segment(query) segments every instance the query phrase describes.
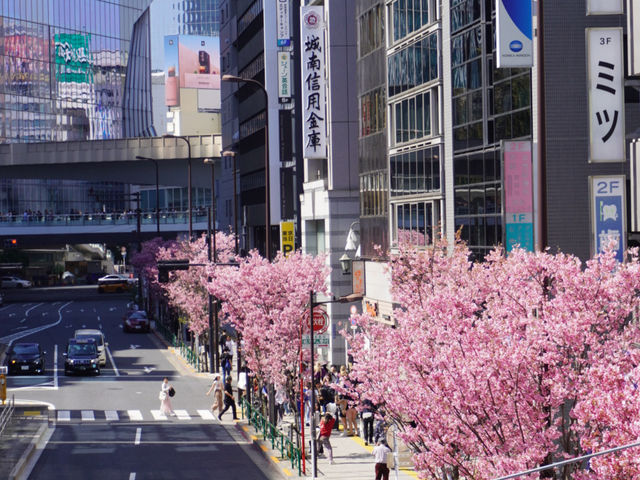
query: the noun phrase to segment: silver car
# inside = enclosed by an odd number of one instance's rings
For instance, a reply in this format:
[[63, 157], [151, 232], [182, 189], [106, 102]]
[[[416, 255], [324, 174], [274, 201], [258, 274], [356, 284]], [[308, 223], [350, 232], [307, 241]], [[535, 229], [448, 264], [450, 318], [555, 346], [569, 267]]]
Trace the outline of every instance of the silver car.
[[22, 279], [18, 277], [12, 276], [3, 276], [0, 280], [0, 284], [2, 288], [30, 288], [32, 285], [30, 281]]
[[75, 331], [74, 336], [75, 339], [93, 339], [96, 345], [98, 353], [98, 362], [101, 367], [104, 367], [106, 364], [106, 348], [109, 344], [105, 342], [104, 336], [101, 330], [95, 329], [80, 329]]

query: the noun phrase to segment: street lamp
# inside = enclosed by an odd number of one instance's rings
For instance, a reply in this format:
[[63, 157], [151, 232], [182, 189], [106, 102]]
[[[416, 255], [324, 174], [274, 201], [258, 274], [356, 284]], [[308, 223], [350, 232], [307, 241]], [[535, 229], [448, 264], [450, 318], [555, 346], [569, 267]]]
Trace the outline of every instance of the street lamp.
[[310, 424], [311, 440], [312, 474], [314, 480], [317, 476], [317, 453], [315, 431], [315, 395], [314, 372], [314, 327], [313, 312], [316, 306], [334, 303], [351, 303], [360, 300], [364, 297], [358, 294], [352, 294], [324, 301], [316, 301], [314, 292], [311, 289], [309, 300], [309, 314], [310, 336], [310, 354], [311, 390], [311, 396], [310, 400], [311, 406]]
[[[208, 293], [209, 311], [209, 338], [210, 360], [210, 373], [214, 373], [219, 371], [219, 358], [218, 335], [219, 330], [217, 302], [210, 293]], [[209, 158], [205, 158], [204, 163], [211, 166], [211, 213], [208, 219], [208, 261], [217, 262], [216, 236], [216, 214], [215, 191], [215, 159]]]
[[270, 262], [271, 258], [271, 242], [270, 191], [269, 153], [269, 141], [268, 112], [269, 104], [267, 91], [264, 86], [256, 80], [226, 74], [222, 76], [222, 81], [237, 83], [244, 83], [249, 84], [260, 90], [264, 94], [265, 108], [265, 195], [265, 256]]
[[192, 200], [191, 183], [192, 179], [191, 170], [191, 146], [187, 136], [183, 136], [168, 134], [162, 136], [165, 138], [177, 138], [181, 139], [186, 142], [188, 149], [188, 193], [188, 233], [189, 241], [193, 240], [192, 239], [192, 232], [193, 228], [192, 219]]
[[156, 221], [157, 233], [160, 233], [160, 225], [159, 202], [159, 175], [158, 164], [157, 160], [149, 157], [140, 156], [136, 156], [136, 159], [150, 161], [154, 163], [155, 169], [156, 193]]
[[233, 158], [233, 195], [234, 199], [233, 201], [234, 217], [235, 249], [235, 253], [237, 256], [239, 252], [238, 247], [238, 239], [239, 235], [237, 222], [238, 218], [237, 188], [237, 181], [236, 176], [237, 172], [236, 161], [236, 152], [232, 151], [223, 151], [220, 156], [224, 157], [229, 156]]

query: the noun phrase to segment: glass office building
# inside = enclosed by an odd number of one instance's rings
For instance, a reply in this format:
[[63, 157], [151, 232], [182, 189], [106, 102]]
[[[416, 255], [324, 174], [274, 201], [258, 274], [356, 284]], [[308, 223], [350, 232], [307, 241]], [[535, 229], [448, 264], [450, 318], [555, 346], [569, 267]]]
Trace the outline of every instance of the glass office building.
[[[151, 92], [140, 91], [137, 85], [126, 86], [127, 67], [138, 57], [129, 55], [135, 24], [152, 0], [122, 0], [118, 2], [97, 0], [0, 0], [0, 143], [11, 143], [112, 139], [124, 137], [123, 102], [128, 90], [138, 89], [134, 96], [139, 99]], [[103, 189], [106, 185], [59, 181], [47, 182], [3, 179], [0, 185], [0, 212], [49, 209], [63, 211], [72, 208], [86, 211], [94, 206], [89, 192]], [[64, 206], [56, 204], [57, 192], [68, 190], [70, 202]], [[129, 103], [129, 109], [139, 109], [150, 103], [137, 100]]]

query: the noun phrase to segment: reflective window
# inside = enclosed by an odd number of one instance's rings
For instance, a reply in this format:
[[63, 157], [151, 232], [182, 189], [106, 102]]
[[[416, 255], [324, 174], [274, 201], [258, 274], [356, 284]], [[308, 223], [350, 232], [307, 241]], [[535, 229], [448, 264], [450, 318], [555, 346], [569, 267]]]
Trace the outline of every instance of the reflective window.
[[360, 186], [361, 216], [383, 216], [387, 214], [388, 193], [387, 178], [387, 172], [383, 169], [382, 171], [370, 172], [360, 175]]
[[359, 56], [362, 57], [384, 45], [384, 10], [382, 5], [376, 5], [370, 10], [364, 13], [358, 20], [359, 28]]
[[392, 197], [430, 192], [440, 192], [440, 147], [436, 146], [397, 154], [390, 156], [390, 188]]
[[393, 43], [399, 40], [428, 24], [435, 20], [429, 14], [434, 11], [433, 0], [394, 0], [388, 7], [388, 11], [390, 16], [390, 24], [392, 28]]
[[386, 120], [386, 99], [384, 86], [367, 93], [360, 97], [360, 131], [361, 136], [369, 135], [380, 131], [385, 128]]
[[396, 95], [415, 87], [429, 82], [438, 78], [438, 32], [431, 34], [388, 57], [388, 79], [389, 97]]
[[393, 144], [399, 144], [410, 141], [421, 139], [432, 135], [431, 120], [431, 92], [430, 91], [399, 101], [391, 105], [392, 124], [396, 135], [392, 135]]
[[433, 237], [440, 223], [440, 214], [439, 201], [418, 201], [409, 203], [393, 204], [393, 242], [395, 245], [404, 244], [410, 244], [416, 246], [427, 246], [433, 244]]

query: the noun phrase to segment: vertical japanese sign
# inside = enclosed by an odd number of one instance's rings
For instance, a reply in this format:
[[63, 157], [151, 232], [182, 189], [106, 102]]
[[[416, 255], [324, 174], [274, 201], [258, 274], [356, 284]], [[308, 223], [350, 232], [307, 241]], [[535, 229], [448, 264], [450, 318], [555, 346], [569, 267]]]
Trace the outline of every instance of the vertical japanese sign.
[[623, 30], [619, 27], [612, 28], [587, 28], [587, 35], [589, 117], [590, 135], [590, 162], [625, 162], [624, 115], [623, 58]]
[[496, 15], [496, 44], [497, 68], [523, 67], [528, 68], [533, 66], [533, 30], [532, 26], [533, 20], [531, 0], [497, 0]]
[[611, 176], [595, 176], [591, 177], [590, 191], [592, 216], [593, 242], [595, 253], [601, 252], [613, 241], [617, 259], [622, 263], [625, 248], [626, 236], [625, 228], [626, 222], [626, 215], [624, 206], [625, 196], [625, 175], [613, 175]]
[[527, 141], [505, 141], [502, 146], [503, 158], [505, 226], [505, 243], [507, 252], [512, 250], [516, 244], [521, 248], [530, 251], [534, 251], [533, 208], [533, 180], [531, 143]]
[[290, 27], [289, 0], [277, 0], [277, 47], [290, 46]]
[[290, 56], [290, 52], [282, 51], [284, 52], [278, 52], [278, 91], [279, 103], [291, 103], [291, 79]]
[[281, 234], [280, 249], [285, 257], [286, 256], [294, 251], [295, 246], [294, 227], [294, 222], [280, 221], [280, 228]]
[[636, 0], [627, 0], [627, 19], [628, 71], [628, 76], [636, 76], [640, 75], [640, 4], [636, 3]]
[[303, 135], [303, 156], [307, 158], [316, 159], [326, 158], [325, 66], [325, 46], [323, 6], [306, 6], [301, 8], [301, 47], [302, 77]]
[[614, 14], [623, 14], [623, 0], [587, 0], [587, 15]]

